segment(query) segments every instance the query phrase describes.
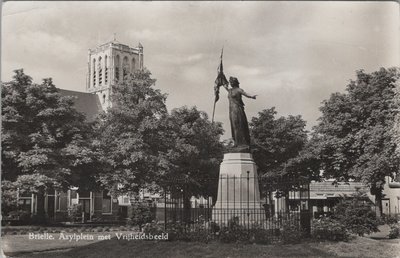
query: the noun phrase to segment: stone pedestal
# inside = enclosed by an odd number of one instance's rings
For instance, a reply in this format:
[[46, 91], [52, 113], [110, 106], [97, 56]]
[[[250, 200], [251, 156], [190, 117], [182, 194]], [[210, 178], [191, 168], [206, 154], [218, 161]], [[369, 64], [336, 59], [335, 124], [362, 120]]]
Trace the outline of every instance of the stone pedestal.
[[220, 171], [219, 180], [217, 201], [213, 208], [212, 215], [212, 219], [219, 224], [224, 224], [234, 220], [241, 224], [263, 223], [265, 220], [265, 211], [260, 200], [260, 194], [257, 173], [257, 167], [250, 153], [225, 153], [223, 161], [220, 166]]

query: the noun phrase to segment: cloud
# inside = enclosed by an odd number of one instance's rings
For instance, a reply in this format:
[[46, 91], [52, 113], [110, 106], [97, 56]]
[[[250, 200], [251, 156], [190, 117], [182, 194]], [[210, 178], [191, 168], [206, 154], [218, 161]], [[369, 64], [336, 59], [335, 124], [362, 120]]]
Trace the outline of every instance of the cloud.
[[144, 29], [134, 30], [130, 29], [132, 30], [129, 30], [125, 33], [130, 36], [129, 37], [137, 39], [140, 41], [146, 41], [144, 40], [152, 41], [159, 40], [162, 38], [168, 38], [169, 34], [167, 31], [157, 30]]
[[187, 61], [190, 62], [202, 60], [204, 56], [202, 53], [196, 53], [198, 54], [194, 54], [187, 57]]
[[263, 69], [262, 69], [258, 67], [248, 67], [241, 65], [232, 65], [227, 67], [227, 69], [233, 74], [239, 74], [237, 75], [238, 77], [240, 73], [240, 76], [255, 76], [263, 74]]
[[[332, 92], [343, 90], [349, 79], [354, 78], [354, 71], [363, 68], [369, 72], [384, 66], [399, 65], [399, 11], [397, 3], [352, 2], [286, 2], [282, 1], [182, 2], [163, 1], [105, 2], [57, 2], [8, 2], [3, 6], [2, 41], [2, 81], [10, 80], [13, 69], [23, 67], [37, 81], [45, 77], [53, 77], [57, 87], [85, 91], [87, 50], [112, 39], [115, 32], [118, 41], [134, 47], [140, 41], [144, 47], [144, 62], [157, 80], [157, 87], [170, 94], [167, 101], [169, 109], [183, 105], [195, 105], [208, 112], [212, 112], [213, 84], [217, 71], [221, 49], [224, 45], [225, 75], [238, 77], [244, 89], [260, 96], [256, 101], [246, 101], [246, 110], [249, 118], [264, 108], [275, 106], [280, 114], [302, 114], [312, 124], [317, 120], [319, 103]], [[225, 123], [225, 128], [229, 127], [227, 116], [228, 105], [224, 92], [216, 110], [216, 117]]]

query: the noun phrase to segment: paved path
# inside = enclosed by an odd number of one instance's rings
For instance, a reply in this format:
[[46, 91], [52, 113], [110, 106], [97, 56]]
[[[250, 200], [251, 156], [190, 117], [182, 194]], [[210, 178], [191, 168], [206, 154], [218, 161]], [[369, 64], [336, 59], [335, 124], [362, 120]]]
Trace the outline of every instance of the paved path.
[[379, 240], [384, 239], [389, 239], [388, 235], [389, 235], [390, 230], [390, 226], [388, 225], [382, 225], [377, 228], [381, 231], [373, 233], [369, 235], [366, 235], [366, 237]]

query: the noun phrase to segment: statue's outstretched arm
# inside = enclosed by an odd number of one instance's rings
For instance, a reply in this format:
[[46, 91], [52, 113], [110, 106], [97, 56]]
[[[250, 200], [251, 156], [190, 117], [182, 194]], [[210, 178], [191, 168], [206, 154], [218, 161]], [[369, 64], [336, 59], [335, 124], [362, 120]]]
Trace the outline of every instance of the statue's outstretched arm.
[[248, 98], [256, 99], [256, 96], [258, 95], [251, 95], [247, 93], [243, 90], [241, 90], [242, 95], [243, 95]]

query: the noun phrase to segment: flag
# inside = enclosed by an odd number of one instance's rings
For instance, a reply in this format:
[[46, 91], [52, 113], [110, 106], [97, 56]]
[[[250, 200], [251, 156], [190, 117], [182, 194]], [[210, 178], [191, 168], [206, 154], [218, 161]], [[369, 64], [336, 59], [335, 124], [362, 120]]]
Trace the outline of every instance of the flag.
[[220, 63], [217, 71], [218, 71], [217, 77], [215, 81], [214, 89], [215, 97], [215, 101], [216, 103], [219, 99], [219, 90], [220, 86], [227, 84], [228, 84], [228, 82], [223, 72], [223, 60], [222, 62], [223, 56], [223, 47], [222, 49], [220, 59]]

